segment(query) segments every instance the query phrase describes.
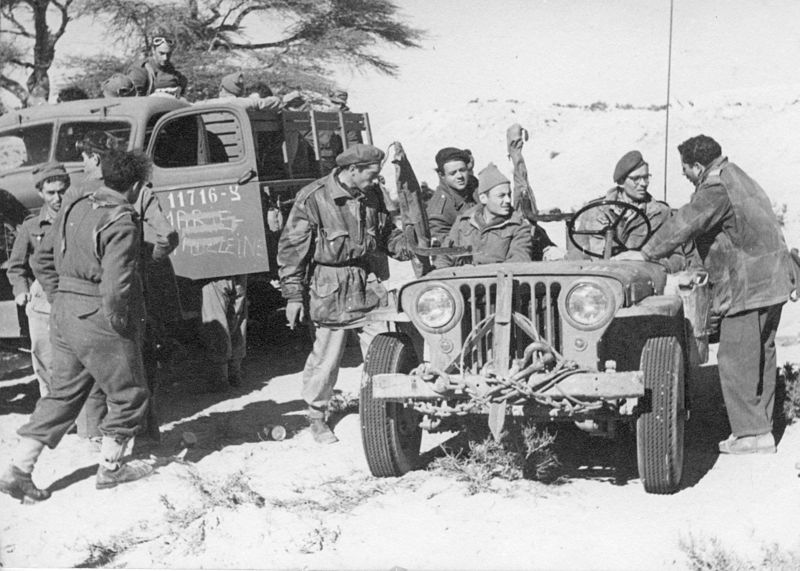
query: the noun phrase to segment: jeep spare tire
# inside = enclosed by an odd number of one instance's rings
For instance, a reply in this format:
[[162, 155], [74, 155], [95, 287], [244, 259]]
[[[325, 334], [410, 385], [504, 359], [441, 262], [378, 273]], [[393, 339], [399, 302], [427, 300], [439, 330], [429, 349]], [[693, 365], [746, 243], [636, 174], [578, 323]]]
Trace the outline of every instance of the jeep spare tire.
[[645, 390], [650, 402], [644, 401], [645, 409], [638, 418], [636, 426], [638, 471], [647, 493], [670, 494], [677, 491], [682, 476], [684, 456], [684, 430], [685, 418], [684, 385], [685, 379], [683, 351], [680, 341], [676, 336], [661, 336], [648, 339], [642, 351], [640, 366], [644, 374]]
[[359, 406], [362, 440], [367, 462], [373, 476], [384, 477], [400, 476], [416, 467], [419, 461], [422, 430], [419, 425], [422, 416], [413, 409], [400, 403], [377, 400], [373, 398], [373, 375], [385, 373], [408, 373], [417, 366], [419, 362], [412, 344], [408, 337], [395, 333], [377, 335], [372, 342], [366, 356], [360, 394]]

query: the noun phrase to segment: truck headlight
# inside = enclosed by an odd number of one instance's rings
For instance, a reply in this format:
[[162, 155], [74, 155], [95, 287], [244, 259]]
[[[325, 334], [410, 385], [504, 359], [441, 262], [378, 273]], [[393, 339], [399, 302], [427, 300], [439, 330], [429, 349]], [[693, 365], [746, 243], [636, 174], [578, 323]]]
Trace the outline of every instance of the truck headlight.
[[596, 283], [584, 282], [574, 286], [566, 296], [565, 303], [567, 313], [573, 322], [580, 327], [593, 328], [599, 326], [610, 318], [615, 308], [615, 301], [612, 293]]
[[448, 289], [440, 286], [435, 286], [426, 290], [420, 294], [416, 301], [416, 313], [423, 325], [429, 328], [434, 329], [440, 328], [448, 324], [454, 317], [456, 310], [456, 303], [452, 295]]

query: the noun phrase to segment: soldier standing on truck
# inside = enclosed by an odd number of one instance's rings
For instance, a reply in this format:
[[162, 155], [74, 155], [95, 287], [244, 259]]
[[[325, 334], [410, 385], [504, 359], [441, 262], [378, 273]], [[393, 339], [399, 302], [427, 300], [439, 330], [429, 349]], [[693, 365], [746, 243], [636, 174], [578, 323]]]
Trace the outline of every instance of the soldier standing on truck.
[[33, 368], [38, 380], [40, 396], [44, 396], [49, 393], [52, 349], [50, 342], [49, 323], [51, 308], [41, 284], [35, 279], [29, 263], [31, 255], [38, 249], [61, 207], [63, 196], [70, 184], [70, 178], [63, 164], [56, 162], [50, 162], [38, 167], [33, 172], [34, 183], [43, 201], [43, 205], [38, 215], [30, 215], [22, 225], [17, 235], [8, 264], [7, 276], [12, 286], [17, 305], [25, 307], [29, 328], [31, 343], [31, 355]]
[[472, 255], [459, 257], [444, 255], [437, 256], [435, 262], [437, 268], [447, 267], [463, 263], [482, 264], [502, 262], [522, 262], [531, 261], [533, 252], [532, 228], [526, 219], [512, 207], [512, 195], [510, 181], [491, 163], [478, 174], [479, 185], [477, 190], [480, 203], [458, 215], [443, 245], [456, 247], [469, 245], [472, 249]]
[[728, 439], [719, 442], [719, 452], [729, 454], [774, 453], [776, 448], [772, 432], [777, 370], [775, 337], [783, 306], [794, 288], [790, 255], [768, 196], [757, 183], [723, 155], [720, 146], [712, 137], [697, 135], [678, 145], [684, 175], [697, 187], [689, 203], [679, 209], [640, 251], [622, 252], [615, 259], [634, 260], [656, 260], [669, 254], [689, 240], [694, 240], [703, 265], [708, 270], [713, 298], [712, 314], [721, 319], [718, 364], [723, 395], [732, 431]]
[[298, 193], [279, 242], [278, 258], [282, 295], [287, 300], [286, 315], [291, 329], [304, 317], [304, 298], [308, 295], [309, 317], [316, 326], [314, 345], [304, 367], [302, 396], [309, 407], [308, 413], [312, 435], [318, 443], [333, 443], [339, 441], [324, 420], [337, 378], [339, 366], [345, 348], [347, 328], [358, 328], [363, 356], [380, 326], [365, 320], [366, 314], [387, 302], [387, 293], [372, 271], [372, 257], [382, 249], [397, 259], [406, 260], [410, 258], [402, 231], [394, 227], [377, 184], [384, 152], [372, 145], [356, 144], [336, 157], [337, 168], [328, 175], [306, 186]]
[[170, 79], [174, 79], [175, 85], [178, 89], [177, 97], [184, 95], [188, 83], [186, 77], [174, 67], [171, 59], [174, 52], [175, 40], [171, 34], [158, 32], [151, 39], [149, 57], [135, 64], [128, 70], [127, 74], [133, 81], [137, 88], [138, 95], [149, 95], [155, 92], [158, 86], [162, 86], [171, 83]]
[[53, 357], [51, 375], [51, 392], [39, 400], [28, 422], [18, 430], [20, 440], [9, 464], [0, 477], [0, 491], [18, 499], [46, 500], [51, 492], [35, 487], [31, 474], [45, 446], [55, 448], [76, 419], [96, 381], [113, 404], [101, 423], [102, 439], [96, 482], [97, 489], [109, 488], [147, 476], [154, 470], [150, 465], [134, 461], [123, 463], [123, 454], [127, 443], [138, 431], [146, 411], [148, 391], [144, 376], [139, 339], [144, 321], [144, 312], [140, 277], [137, 270], [140, 243], [139, 226], [133, 206], [139, 191], [149, 177], [150, 164], [145, 155], [116, 151], [103, 159], [103, 187], [65, 206], [51, 234], [55, 239], [55, 259], [40, 266], [37, 255], [32, 258], [37, 274], [49, 274], [57, 285], [52, 314]]

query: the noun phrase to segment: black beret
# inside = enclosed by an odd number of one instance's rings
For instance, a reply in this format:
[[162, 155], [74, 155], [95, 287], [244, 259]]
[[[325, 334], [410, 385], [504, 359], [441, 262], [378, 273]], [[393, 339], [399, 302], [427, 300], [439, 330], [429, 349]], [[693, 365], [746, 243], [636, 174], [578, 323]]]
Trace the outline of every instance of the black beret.
[[462, 161], [466, 164], [468, 164], [470, 160], [470, 156], [468, 151], [453, 147], [447, 147], [441, 149], [436, 153], [435, 160], [438, 170], [442, 170], [444, 165], [448, 162], [455, 161]]
[[641, 153], [637, 150], [627, 152], [618, 162], [614, 170], [613, 179], [615, 183], [620, 184], [624, 181], [628, 174], [645, 164], [646, 164], [641, 154]]
[[382, 150], [372, 145], [366, 144], [354, 144], [348, 148], [336, 157], [336, 164], [340, 167], [345, 167], [351, 165], [365, 165], [382, 162], [385, 155]]

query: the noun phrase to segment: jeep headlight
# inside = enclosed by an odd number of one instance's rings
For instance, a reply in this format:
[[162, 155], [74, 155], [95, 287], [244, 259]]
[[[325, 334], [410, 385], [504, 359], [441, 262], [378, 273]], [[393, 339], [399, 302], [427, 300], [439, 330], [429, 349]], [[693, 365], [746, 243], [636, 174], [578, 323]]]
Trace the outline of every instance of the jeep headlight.
[[614, 311], [615, 301], [612, 293], [596, 283], [584, 282], [576, 285], [568, 293], [565, 302], [566, 310], [571, 320], [580, 327], [592, 328], [600, 325], [606, 321]]
[[426, 290], [420, 294], [416, 301], [416, 313], [423, 325], [429, 328], [434, 329], [440, 328], [448, 324], [454, 317], [456, 310], [456, 303], [452, 295], [448, 289], [440, 286], [435, 286]]

